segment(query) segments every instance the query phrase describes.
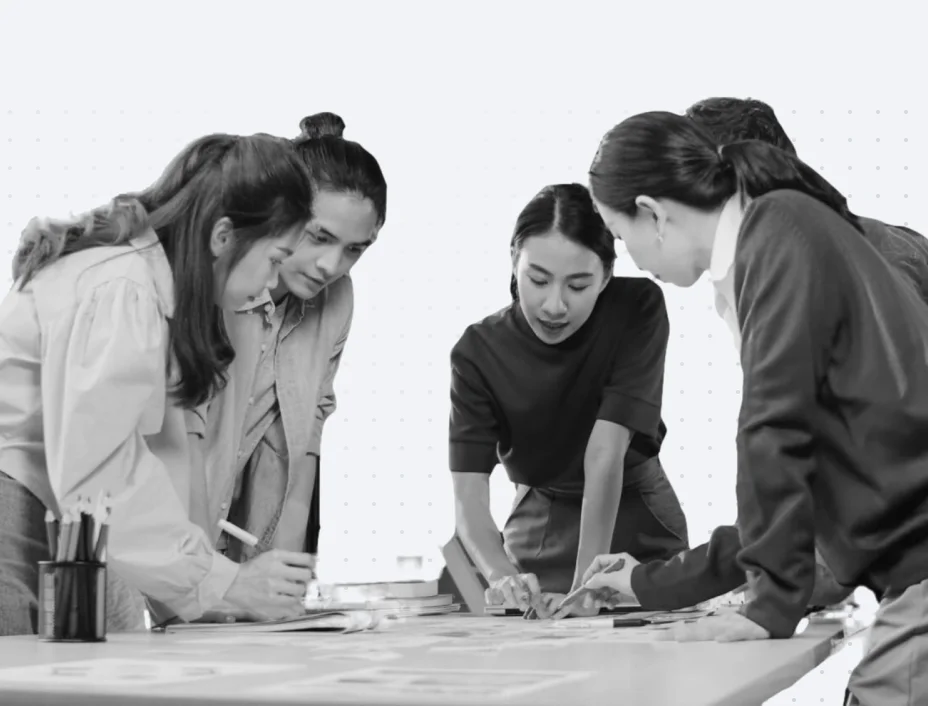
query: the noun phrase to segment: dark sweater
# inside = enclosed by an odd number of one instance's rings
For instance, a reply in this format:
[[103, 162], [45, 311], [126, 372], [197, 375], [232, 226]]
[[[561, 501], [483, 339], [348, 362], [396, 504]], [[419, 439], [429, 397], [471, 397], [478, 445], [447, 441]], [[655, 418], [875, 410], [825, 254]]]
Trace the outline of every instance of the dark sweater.
[[[736, 589], [748, 579], [737, 558], [742, 546], [737, 526], [722, 526], [713, 532], [708, 542], [681, 553], [671, 560], [647, 562], [635, 568], [632, 575], [632, 587], [642, 606], [649, 609], [670, 610], [693, 605]], [[888, 225], [873, 219], [861, 218], [866, 238], [884, 257], [891, 266], [914, 286], [923, 300], [928, 302], [928, 240], [910, 228]], [[827, 572], [819, 571], [819, 580], [810, 602], [816, 605], [830, 603], [840, 599], [842, 593]]]
[[735, 254], [735, 294], [742, 339], [743, 399], [739, 418], [737, 488], [741, 551], [738, 557], [756, 597], [742, 608], [745, 615], [777, 637], [791, 636], [803, 613], [814, 585], [814, 541], [841, 585], [864, 585], [879, 594], [901, 590], [928, 577], [928, 360], [928, 309], [917, 293], [853, 227], [825, 205], [797, 191], [776, 191], [754, 200], [745, 213]]

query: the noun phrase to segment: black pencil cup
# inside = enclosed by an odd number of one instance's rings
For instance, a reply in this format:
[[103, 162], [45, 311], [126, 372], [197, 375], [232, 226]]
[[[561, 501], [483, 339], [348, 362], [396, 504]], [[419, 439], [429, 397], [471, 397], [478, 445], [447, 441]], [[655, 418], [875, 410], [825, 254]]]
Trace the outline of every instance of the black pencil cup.
[[40, 640], [55, 642], [101, 642], [106, 640], [106, 564], [97, 562], [63, 562], [41, 561], [39, 565], [39, 601], [38, 634]]

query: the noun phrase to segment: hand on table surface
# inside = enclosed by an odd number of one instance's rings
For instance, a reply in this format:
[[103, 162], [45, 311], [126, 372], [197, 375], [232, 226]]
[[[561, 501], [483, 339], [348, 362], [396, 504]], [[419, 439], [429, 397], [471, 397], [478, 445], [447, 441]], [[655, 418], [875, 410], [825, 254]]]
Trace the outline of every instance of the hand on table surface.
[[278, 550], [272, 550], [261, 554], [240, 566], [236, 577], [223, 599], [243, 614], [249, 615], [254, 620], [271, 620], [295, 617], [304, 613], [303, 600], [308, 582], [312, 579], [314, 562], [312, 556], [308, 554]]
[[524, 573], [505, 576], [492, 582], [485, 592], [485, 602], [491, 606], [503, 606], [515, 608], [525, 611], [531, 607], [538, 610], [542, 603], [542, 592], [537, 577], [530, 573]]
[[676, 622], [663, 632], [660, 639], [680, 642], [703, 641], [728, 642], [761, 640], [770, 638], [769, 632], [756, 623], [737, 612], [729, 612], [702, 618], [692, 622]]

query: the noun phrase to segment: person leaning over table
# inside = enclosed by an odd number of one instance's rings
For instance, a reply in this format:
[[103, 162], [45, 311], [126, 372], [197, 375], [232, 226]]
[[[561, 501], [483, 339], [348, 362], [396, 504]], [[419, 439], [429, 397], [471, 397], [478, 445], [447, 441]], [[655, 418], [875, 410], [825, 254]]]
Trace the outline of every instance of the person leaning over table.
[[[229, 385], [208, 410], [206, 458], [213, 536], [221, 552], [235, 561], [247, 561], [266, 548], [303, 552], [315, 549], [312, 502], [318, 481], [323, 427], [336, 407], [335, 380], [351, 326], [354, 302], [353, 286], [349, 272], [376, 241], [386, 218], [387, 184], [376, 158], [359, 143], [342, 138], [345, 122], [334, 113], [319, 113], [302, 119], [294, 147], [310, 173], [314, 189], [313, 216], [293, 254], [281, 263], [279, 285], [238, 312], [226, 315], [226, 324], [236, 352]], [[258, 538], [261, 544], [255, 548], [217, 530], [219, 520], [224, 518]], [[210, 618], [246, 617], [229, 608]]]
[[[519, 214], [511, 241], [511, 305], [467, 327], [451, 352], [451, 411], [449, 427], [449, 461], [453, 480], [457, 534], [488, 583], [487, 602], [535, 609], [540, 617], [547, 617], [560, 598], [577, 585], [593, 558], [610, 547], [664, 559], [687, 547], [686, 518], [658, 456], [666, 430], [661, 418], [665, 354], [670, 329], [662, 289], [645, 278], [613, 277], [614, 245], [583, 184], [559, 184], [543, 188]], [[502, 537], [489, 511], [489, 476], [499, 463], [518, 488]], [[601, 606], [591, 602], [571, 607], [574, 615], [596, 614]]]
[[[733, 591], [746, 581], [746, 575], [736, 560], [742, 544], [736, 526], [722, 526], [713, 531], [708, 542], [692, 548], [666, 561], [650, 561], [640, 565], [632, 556], [626, 556], [625, 570], [615, 581], [623, 581], [624, 593], [637, 599], [645, 607], [668, 610], [684, 607]], [[795, 156], [796, 150], [770, 105], [758, 100], [717, 97], [703, 100], [687, 109], [685, 115], [710, 133], [718, 146], [745, 140], [762, 140]], [[922, 299], [928, 302], [928, 240], [912, 229], [904, 226], [892, 226], [873, 219], [859, 218], [865, 236], [896, 271], [916, 288]], [[840, 585], [816, 549], [816, 567], [815, 586], [809, 601], [810, 608], [836, 604], [851, 595], [855, 587]], [[724, 292], [734, 274], [732, 270], [721, 272], [710, 270], [716, 290], [716, 308], [731, 330], [736, 346], [740, 348], [740, 331], [735, 313], [727, 304]]]
[[739, 417], [737, 491], [741, 548], [738, 559], [747, 572], [751, 597], [737, 612], [674, 626], [676, 639], [733, 641], [792, 637], [814, 588], [815, 542], [841, 584], [866, 586], [882, 598], [871, 631], [871, 647], [849, 678], [850, 706], [894, 706], [928, 701], [928, 482], [928, 306], [865, 237], [858, 218], [848, 209], [846, 199], [814, 170], [789, 153], [757, 140], [718, 147], [711, 135], [684, 116], [655, 111], [628, 118], [605, 134], [590, 169], [591, 192], [604, 221], [641, 269], [678, 286], [690, 287], [705, 273], [735, 273], [723, 290], [727, 304], [737, 316], [744, 383]]
[[293, 249], [312, 214], [312, 186], [304, 165], [288, 142], [264, 134], [247, 137], [216, 134], [188, 144], [150, 188], [120, 197], [80, 217], [65, 220], [35, 219], [27, 226], [14, 261], [15, 284], [0, 306], [0, 496], [0, 634], [28, 634], [37, 631], [37, 562], [49, 558], [44, 523], [46, 509], [56, 513], [77, 499], [109, 493], [114, 500], [109, 520], [108, 571], [155, 603], [185, 619], [195, 619], [224, 602], [269, 618], [295, 614], [309, 574], [309, 555], [273, 554], [239, 566], [214, 551], [205, 533], [196, 501], [202, 470], [192, 462], [189, 439], [205, 403], [222, 387], [233, 352], [222, 326], [222, 309], [235, 309], [276, 282], [279, 263]]

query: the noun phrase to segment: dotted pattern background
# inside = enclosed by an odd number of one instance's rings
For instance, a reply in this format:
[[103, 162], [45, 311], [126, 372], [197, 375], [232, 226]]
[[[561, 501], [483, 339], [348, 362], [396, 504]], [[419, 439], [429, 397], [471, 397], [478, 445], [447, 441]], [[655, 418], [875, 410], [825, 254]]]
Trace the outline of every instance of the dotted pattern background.
[[[753, 96], [773, 103], [802, 157], [846, 193], [854, 211], [928, 232], [924, 203], [926, 90], [914, 73], [921, 63], [913, 2], [882, 2], [877, 13], [835, 15], [837, 5], [790, 2], [759, 8], [731, 2], [702, 2], [655, 13], [623, 3], [573, 1], [568, 12], [550, 12], [528, 2], [446, 4], [338, 2], [329, 5], [266, 1], [248, 19], [215, 2], [183, 3], [173, 0], [139, 16], [115, 2], [85, 2], [54, 7], [0, 0], [0, 271], [3, 279], [22, 226], [34, 215], [62, 215], [101, 203], [117, 193], [148, 185], [186, 142], [208, 131], [294, 133], [303, 114], [335, 110], [348, 122], [347, 136], [362, 142], [378, 156], [390, 183], [389, 218], [381, 239], [354, 271], [358, 308], [337, 385], [340, 405], [324, 434], [322, 573], [326, 580], [374, 580], [395, 577], [397, 555], [424, 556], [423, 575], [436, 576], [441, 566], [437, 548], [453, 531], [453, 511], [447, 462], [448, 352], [466, 325], [508, 304], [508, 238], [518, 210], [544, 184], [583, 179], [602, 133], [622, 118], [647, 109], [678, 110], [709, 95]], [[688, 291], [665, 287], [672, 329], [665, 384], [664, 415], [669, 428], [663, 460], [689, 519], [694, 544], [734, 516], [735, 429], [742, 377], [729, 333], [713, 310], [710, 285], [702, 281]], [[846, 663], [779, 696], [779, 703], [839, 703]], [[492, 476], [493, 514], [501, 525], [513, 495], [503, 473]], [[620, 249], [619, 274], [639, 274]]]

